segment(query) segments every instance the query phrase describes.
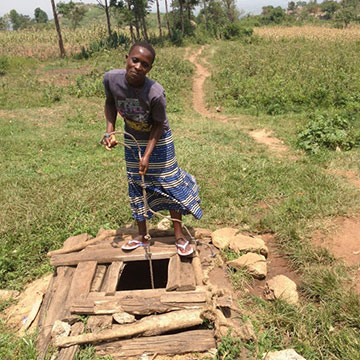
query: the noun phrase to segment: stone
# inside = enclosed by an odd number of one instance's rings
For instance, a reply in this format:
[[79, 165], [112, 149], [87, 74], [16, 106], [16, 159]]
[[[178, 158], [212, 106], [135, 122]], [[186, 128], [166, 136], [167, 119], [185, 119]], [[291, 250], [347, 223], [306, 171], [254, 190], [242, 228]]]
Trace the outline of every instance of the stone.
[[15, 290], [12, 290], [0, 289], [0, 299], [1, 301], [5, 301], [9, 300], [13, 298], [17, 298], [19, 296], [20, 292]]
[[122, 313], [117, 313], [113, 314], [113, 318], [117, 323], [122, 324], [132, 323], [136, 321], [135, 316], [125, 312], [120, 312]]
[[227, 248], [232, 238], [234, 238], [238, 231], [237, 229], [231, 228], [223, 228], [215, 231], [211, 234], [212, 236], [212, 243], [218, 248], [222, 249]]
[[263, 355], [263, 360], [306, 360], [306, 359], [298, 354], [295, 350], [291, 349], [287, 349], [285, 350], [270, 352], [269, 352]]
[[228, 265], [234, 268], [246, 268], [249, 274], [258, 279], [264, 279], [267, 274], [267, 266], [265, 256], [253, 253], [247, 253], [234, 260], [226, 262]]
[[285, 301], [290, 304], [297, 304], [299, 301], [299, 295], [298, 295], [296, 283], [284, 275], [278, 275], [267, 281], [265, 286], [264, 293], [264, 297], [269, 300], [281, 299]]
[[54, 323], [54, 324], [51, 331], [51, 335], [55, 342], [56, 342], [57, 339], [67, 336], [69, 336], [71, 329], [71, 325], [65, 322], [59, 321], [61, 320], [56, 320]]
[[255, 333], [254, 328], [250, 320], [248, 319], [245, 324], [239, 327], [235, 327], [234, 330], [235, 330], [235, 334], [234, 335], [238, 336], [241, 340], [245, 342], [256, 341], [256, 337]]
[[212, 233], [211, 230], [202, 228], [195, 228], [194, 231], [194, 235], [195, 239], [198, 239], [211, 238]]
[[171, 229], [171, 221], [167, 218], [163, 218], [157, 225], [157, 229], [160, 230], [167, 230]]
[[247, 236], [241, 234], [237, 234], [236, 236], [230, 239], [229, 245], [228, 245], [231, 250], [239, 252], [260, 252], [260, 254], [266, 257], [268, 256], [268, 249], [264, 242], [265, 241], [260, 238], [253, 237]]

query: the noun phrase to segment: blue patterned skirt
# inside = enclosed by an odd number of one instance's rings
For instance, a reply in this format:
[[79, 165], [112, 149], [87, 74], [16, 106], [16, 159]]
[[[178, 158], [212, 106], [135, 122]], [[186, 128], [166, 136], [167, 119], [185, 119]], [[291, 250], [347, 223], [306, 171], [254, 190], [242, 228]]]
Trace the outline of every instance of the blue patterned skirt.
[[[153, 211], [166, 210], [174, 210], [184, 215], [191, 214], [197, 219], [201, 218], [202, 212], [200, 206], [199, 189], [194, 177], [178, 167], [175, 155], [174, 145], [171, 130], [168, 130], [158, 141], [150, 157], [149, 167], [145, 176], [146, 192], [148, 205]], [[125, 147], [125, 155], [130, 203], [133, 217], [139, 221], [145, 220], [145, 211], [139, 169], [138, 150], [133, 140], [129, 136], [124, 135], [125, 144], [133, 149], [131, 150]], [[149, 140], [137, 140], [140, 146], [142, 155], [143, 155]], [[149, 210], [147, 213], [149, 219], [153, 216]]]

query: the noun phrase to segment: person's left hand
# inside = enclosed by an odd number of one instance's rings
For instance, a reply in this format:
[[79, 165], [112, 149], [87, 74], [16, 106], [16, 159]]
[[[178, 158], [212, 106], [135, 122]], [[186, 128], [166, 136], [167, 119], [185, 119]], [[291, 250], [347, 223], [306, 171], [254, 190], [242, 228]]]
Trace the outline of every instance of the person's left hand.
[[149, 165], [149, 158], [145, 156], [143, 156], [139, 164], [139, 174], [141, 175], [145, 175], [148, 169]]

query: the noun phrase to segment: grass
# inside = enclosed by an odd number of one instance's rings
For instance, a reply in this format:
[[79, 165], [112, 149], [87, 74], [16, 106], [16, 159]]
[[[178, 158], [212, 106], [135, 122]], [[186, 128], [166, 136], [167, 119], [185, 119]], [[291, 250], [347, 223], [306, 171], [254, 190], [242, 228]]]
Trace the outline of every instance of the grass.
[[[255, 234], [274, 233], [279, 247], [302, 277], [300, 306], [296, 308], [280, 302], [269, 303], [243, 292], [238, 300], [245, 315], [250, 318], [256, 329], [258, 341], [246, 345], [228, 337], [224, 341], [219, 354], [233, 356], [245, 346], [254, 359], [260, 359], [263, 352], [292, 346], [307, 359], [356, 359], [360, 354], [358, 331], [360, 306], [358, 298], [349, 292], [349, 272], [328, 253], [312, 246], [310, 236], [314, 227], [324, 228], [326, 221], [337, 216], [357, 213], [360, 203], [360, 192], [340, 178], [329, 174], [329, 169], [349, 169], [359, 171], [359, 151], [337, 152], [322, 149], [318, 154], [309, 156], [295, 150], [297, 131], [309, 121], [305, 104], [294, 112], [290, 102], [282, 114], [271, 114], [263, 107], [255, 115], [220, 123], [195, 113], [190, 109], [192, 65], [181, 59], [185, 49], [164, 48], [160, 50], [155, 66], [149, 75], [164, 85], [167, 95], [169, 116], [180, 166], [195, 175], [200, 186], [204, 215], [200, 222], [186, 217], [186, 224], [214, 229], [224, 226], [233, 226]], [[98, 143], [105, 129], [101, 77], [106, 70], [123, 65], [124, 52], [120, 50], [101, 52], [87, 61], [73, 59], [38, 61], [8, 55], [9, 63], [0, 79], [3, 88], [8, 89], [0, 94], [0, 129], [2, 136], [0, 147], [0, 237], [0, 286], [15, 289], [51, 270], [46, 254], [50, 250], [58, 248], [67, 237], [85, 232], [95, 235], [100, 227], [114, 228], [132, 222], [128, 203], [123, 149], [119, 148], [107, 153]], [[222, 67], [231, 67], [239, 50], [246, 55], [238, 65], [243, 68], [252, 59], [257, 62], [261, 54], [270, 54], [274, 62], [284, 46], [296, 46], [309, 52], [317, 43], [273, 43], [266, 41], [244, 45], [230, 42], [216, 44], [214, 59], [216, 65], [223, 58]], [[263, 146], [255, 143], [246, 130], [257, 127], [269, 127], [287, 143], [297, 157], [276, 157]], [[34, 350], [32, 341], [19, 339], [2, 323], [1, 357], [5, 359], [30, 358]], [[217, 99], [208, 96], [209, 105], [221, 101], [226, 112], [237, 115], [249, 110], [235, 106], [230, 95]], [[233, 272], [234, 283], [241, 291], [248, 280], [245, 274]], [[211, 80], [212, 88], [223, 92], [221, 80], [215, 72]], [[331, 63], [330, 45], [322, 45], [317, 50]], [[78, 359], [94, 358], [93, 347], [82, 349]], [[354, 49], [344, 44], [342, 58], [350, 59]], [[269, 85], [269, 94], [276, 83], [262, 79], [265, 91]], [[64, 83], [59, 75], [63, 73], [68, 77]], [[343, 92], [355, 91], [355, 84]], [[265, 61], [261, 72], [269, 68]], [[224, 256], [230, 258], [235, 255], [229, 253]]]

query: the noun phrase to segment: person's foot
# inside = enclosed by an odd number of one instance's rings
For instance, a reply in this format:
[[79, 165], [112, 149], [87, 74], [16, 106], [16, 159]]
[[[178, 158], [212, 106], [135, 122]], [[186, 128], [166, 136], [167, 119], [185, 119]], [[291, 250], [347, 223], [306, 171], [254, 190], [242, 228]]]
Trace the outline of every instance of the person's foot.
[[123, 244], [121, 248], [124, 250], [133, 250], [139, 247], [146, 247], [150, 245], [150, 242], [145, 240], [145, 238], [143, 235], [139, 235], [135, 238], [130, 240]]
[[179, 238], [175, 241], [175, 245], [177, 249], [178, 255], [182, 256], [186, 256], [191, 255], [194, 251], [194, 250], [188, 241], [183, 238]]

